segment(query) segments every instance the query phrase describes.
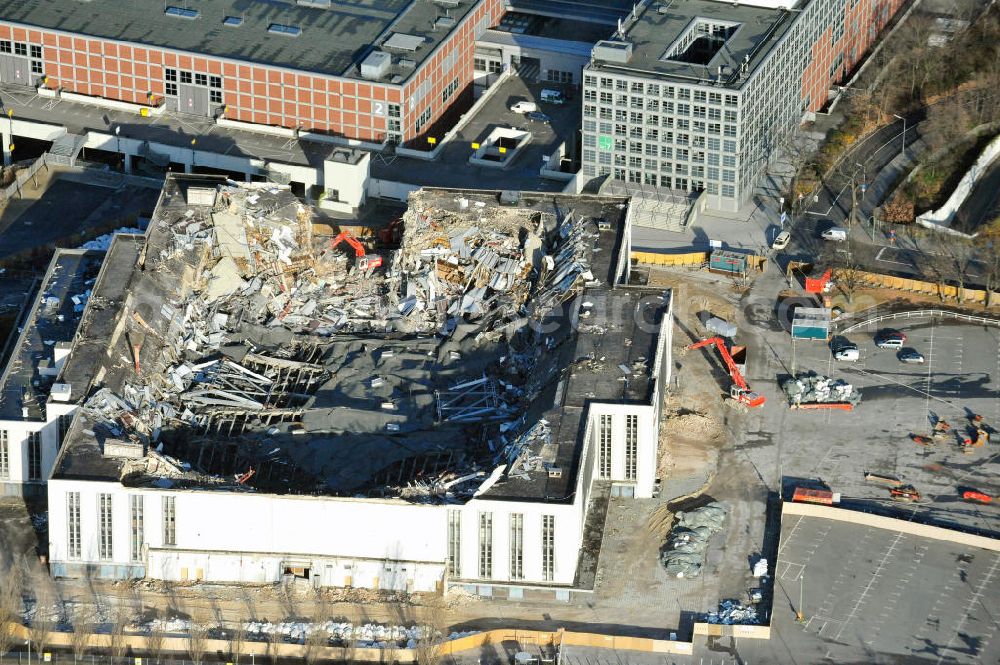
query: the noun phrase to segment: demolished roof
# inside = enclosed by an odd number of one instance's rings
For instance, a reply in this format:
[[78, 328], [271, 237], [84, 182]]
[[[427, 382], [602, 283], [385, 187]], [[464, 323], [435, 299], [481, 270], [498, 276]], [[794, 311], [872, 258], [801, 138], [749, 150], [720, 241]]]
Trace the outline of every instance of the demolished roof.
[[[626, 308], [622, 322], [577, 325], [575, 318], [606, 307], [625, 207], [623, 200], [552, 196], [501, 208], [494, 193], [424, 190], [411, 195], [400, 246], [378, 269], [313, 234], [313, 212], [283, 187], [175, 175], [167, 180], [142, 251], [136, 256], [113, 243], [103, 277], [95, 287], [96, 311], [86, 313], [76, 350], [95, 347], [90, 360], [68, 360], [64, 380], [92, 381], [54, 472], [55, 476], [116, 479], [132, 485], [309, 494], [398, 497], [410, 500], [461, 500], [479, 492], [564, 499], [574, 478], [580, 413], [587, 399], [647, 400], [656, 333], [635, 331], [640, 294], [623, 294], [614, 308]], [[581, 381], [581, 391], [565, 391], [565, 380]], [[566, 464], [563, 475], [548, 471]]]

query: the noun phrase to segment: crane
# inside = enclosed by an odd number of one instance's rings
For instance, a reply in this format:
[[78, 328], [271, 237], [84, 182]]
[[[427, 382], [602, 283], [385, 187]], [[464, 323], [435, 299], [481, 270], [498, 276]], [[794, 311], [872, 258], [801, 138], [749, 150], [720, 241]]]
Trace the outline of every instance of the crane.
[[367, 255], [364, 247], [349, 231], [345, 230], [339, 233], [331, 242], [330, 249], [334, 248], [342, 242], [347, 242], [354, 250], [356, 257], [356, 266], [363, 271], [370, 271], [382, 265], [382, 257], [377, 255]]
[[727, 368], [733, 384], [730, 388], [730, 396], [738, 402], [748, 407], [759, 407], [766, 401], [764, 396], [750, 390], [743, 376], [725, 345], [724, 340], [720, 337], [712, 337], [697, 342], [687, 347], [688, 350], [693, 350], [714, 344], [717, 348]]

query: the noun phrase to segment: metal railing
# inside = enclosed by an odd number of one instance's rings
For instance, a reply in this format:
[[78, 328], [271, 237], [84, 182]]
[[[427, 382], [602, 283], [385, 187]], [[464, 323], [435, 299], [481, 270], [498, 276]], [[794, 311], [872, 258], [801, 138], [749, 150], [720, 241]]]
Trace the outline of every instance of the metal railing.
[[35, 160], [29, 167], [17, 171], [13, 182], [6, 187], [0, 190], [0, 200], [12, 198], [15, 194], [20, 197], [22, 187], [29, 179], [33, 178], [42, 167], [48, 168], [47, 153], [43, 153], [40, 157]]
[[890, 313], [872, 317], [853, 324], [841, 330], [840, 334], [845, 334], [869, 325], [877, 324], [883, 321], [900, 319], [939, 317], [951, 318], [963, 322], [975, 324], [1000, 326], [1000, 319], [977, 316], [948, 310], [932, 309], [924, 309]]

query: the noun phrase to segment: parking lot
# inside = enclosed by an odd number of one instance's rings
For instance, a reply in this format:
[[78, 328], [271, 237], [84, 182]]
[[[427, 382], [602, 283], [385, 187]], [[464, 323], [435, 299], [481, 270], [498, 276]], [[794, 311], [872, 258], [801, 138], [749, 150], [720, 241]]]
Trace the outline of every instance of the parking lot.
[[[924, 364], [906, 364], [897, 359], [897, 350], [876, 348], [871, 331], [853, 333], [847, 337], [859, 345], [859, 362], [834, 361], [828, 346], [821, 342], [798, 341], [786, 357], [766, 356], [766, 364], [772, 376], [787, 374], [793, 361], [797, 372], [812, 371], [848, 381], [860, 389], [863, 401], [855, 411], [791, 411], [780, 392], [774, 395], [778, 403], [766, 405], [758, 432], [749, 434], [745, 447], [767, 467], [778, 463], [786, 495], [797, 485], [820, 481], [842, 495], [846, 507], [908, 515], [940, 525], [1000, 532], [1000, 507], [965, 503], [960, 496], [967, 489], [975, 489], [995, 497], [1000, 491], [1000, 453], [998, 435], [986, 446], [963, 450], [956, 433], [968, 429], [970, 414], [982, 414], [986, 423], [995, 427], [1000, 421], [1000, 384], [1000, 329], [927, 320], [896, 328], [907, 334], [906, 346], [917, 349], [925, 356]], [[890, 500], [887, 486], [865, 481], [865, 472], [895, 477], [919, 490], [923, 498], [918, 503], [900, 503]], [[948, 421], [953, 433], [934, 446], [916, 445], [910, 434], [929, 436], [935, 419]]]
[[[550, 155], [564, 140], [571, 145], [575, 142], [580, 121], [581, 107], [577, 97], [559, 105], [540, 102], [541, 89], [557, 87], [553, 84], [529, 84], [514, 75], [501, 83], [486, 102], [431, 164], [414, 159], [396, 158], [388, 162], [379, 158], [372, 159], [372, 175], [376, 178], [416, 184], [448, 187], [548, 191], [561, 191], [565, 186], [564, 182], [545, 180], [539, 176], [543, 156]], [[495, 127], [516, 127], [532, 132], [531, 141], [508, 167], [500, 169], [469, 165], [468, 159], [472, 152], [471, 144], [483, 141]], [[519, 100], [534, 101], [540, 111], [550, 117], [550, 122], [532, 122], [524, 115], [511, 111], [510, 106]]]

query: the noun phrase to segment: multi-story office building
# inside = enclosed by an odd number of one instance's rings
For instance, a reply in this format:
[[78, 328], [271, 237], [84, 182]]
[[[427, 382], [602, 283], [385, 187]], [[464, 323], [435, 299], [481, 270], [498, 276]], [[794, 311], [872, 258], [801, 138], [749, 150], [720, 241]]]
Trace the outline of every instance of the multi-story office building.
[[224, 0], [166, 3], [155, 0], [0, 0], [0, 83], [56, 90], [200, 116], [218, 117], [258, 125], [303, 129], [371, 142], [407, 142], [427, 132], [472, 81], [475, 40], [500, 18], [503, 4], [498, 0], [367, 0], [363, 2], [316, 0], [235, 3]]
[[750, 198], [767, 165], [791, 129], [826, 103], [830, 88], [854, 68], [901, 5], [903, 0], [804, 0], [798, 3], [726, 3], [709, 0], [693, 0], [682, 3], [646, 3], [630, 16], [613, 39], [598, 42], [584, 71], [582, 168], [585, 181], [604, 176], [617, 180], [690, 192], [705, 192], [709, 209], [735, 211]]

